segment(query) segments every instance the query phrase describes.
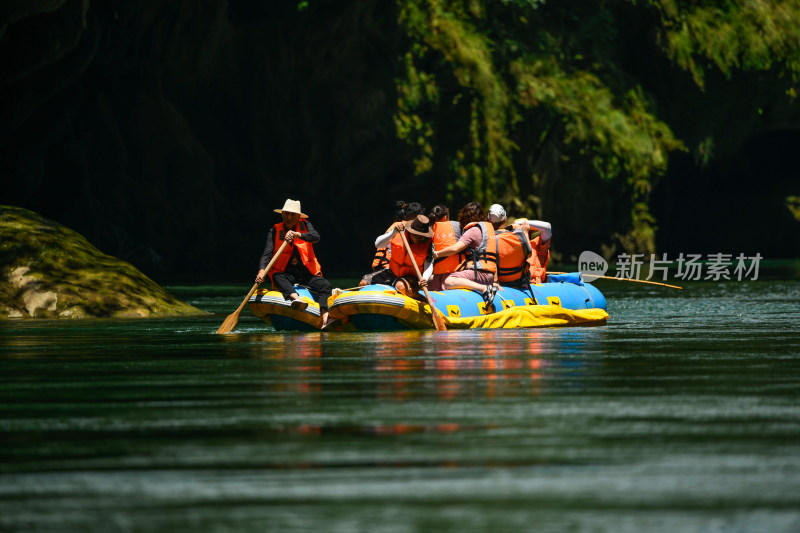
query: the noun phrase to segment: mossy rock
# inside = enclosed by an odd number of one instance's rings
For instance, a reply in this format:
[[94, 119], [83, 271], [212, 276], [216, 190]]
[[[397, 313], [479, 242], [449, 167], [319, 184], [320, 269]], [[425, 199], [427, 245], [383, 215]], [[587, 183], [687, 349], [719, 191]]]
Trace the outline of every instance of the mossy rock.
[[102, 317], [131, 318], [205, 314], [205, 312], [177, 299], [130, 264], [101, 252], [75, 231], [24, 209], [0, 205], [0, 318], [77, 318]]

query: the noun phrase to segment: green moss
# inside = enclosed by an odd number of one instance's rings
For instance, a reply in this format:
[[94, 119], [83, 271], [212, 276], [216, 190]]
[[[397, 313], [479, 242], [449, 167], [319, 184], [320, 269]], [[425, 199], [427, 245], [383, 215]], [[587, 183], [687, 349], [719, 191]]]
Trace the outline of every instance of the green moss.
[[76, 232], [27, 210], [8, 206], [0, 206], [0, 264], [2, 268], [0, 280], [0, 318], [19, 317], [44, 317], [48, 318], [69, 317], [144, 317], [200, 314], [204, 312], [177, 299], [128, 263], [102, 253]]

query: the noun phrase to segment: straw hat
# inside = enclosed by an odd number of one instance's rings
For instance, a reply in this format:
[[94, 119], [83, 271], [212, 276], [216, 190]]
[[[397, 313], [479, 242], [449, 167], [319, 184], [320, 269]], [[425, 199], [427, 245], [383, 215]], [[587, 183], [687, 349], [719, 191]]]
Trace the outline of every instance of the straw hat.
[[404, 222], [406, 228], [410, 233], [431, 239], [434, 235], [433, 229], [431, 227], [430, 219], [424, 215], [417, 215], [415, 219]]
[[283, 212], [300, 214], [301, 218], [308, 218], [308, 215], [302, 213], [301, 209], [301, 205], [300, 201], [293, 200], [287, 199], [282, 209], [275, 209], [274, 211], [277, 213], [283, 213]]

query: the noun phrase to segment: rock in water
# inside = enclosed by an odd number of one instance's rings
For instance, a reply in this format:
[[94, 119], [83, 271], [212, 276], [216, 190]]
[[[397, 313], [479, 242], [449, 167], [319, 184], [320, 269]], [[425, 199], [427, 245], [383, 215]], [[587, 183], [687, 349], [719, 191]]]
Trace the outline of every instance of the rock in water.
[[72, 318], [105, 317], [129, 318], [204, 314], [205, 312], [179, 300], [127, 262], [102, 253], [77, 232], [28, 210], [9, 206], [0, 206], [0, 318]]

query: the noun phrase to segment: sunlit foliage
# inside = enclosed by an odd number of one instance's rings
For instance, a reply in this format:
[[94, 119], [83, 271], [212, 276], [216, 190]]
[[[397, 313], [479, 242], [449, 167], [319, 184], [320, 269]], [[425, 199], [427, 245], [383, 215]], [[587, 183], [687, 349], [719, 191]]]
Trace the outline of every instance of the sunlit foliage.
[[631, 46], [648, 46], [664, 54], [663, 61], [690, 72], [698, 86], [702, 87], [706, 70], [711, 64], [728, 77], [736, 69], [778, 69], [795, 81], [800, 78], [800, 0], [781, 2], [757, 1], [740, 2], [724, 1], [635, 0], [560, 2], [540, 0], [409, 0], [399, 3], [399, 23], [407, 40], [402, 55], [402, 74], [397, 81], [396, 133], [410, 148], [417, 175], [447, 181], [451, 197], [475, 199], [483, 202], [504, 201], [532, 211], [541, 203], [541, 192], [547, 181], [566, 172], [580, 172], [582, 180], [615, 180], [630, 200], [630, 232], [618, 240], [623, 247], [653, 252], [655, 221], [647, 206], [653, 182], [666, 172], [670, 153], [686, 147], [659, 115], [658, 103], [624, 65]]
[[716, 0], [695, 1], [669, 0], [651, 0], [660, 13], [661, 35], [665, 49], [678, 65], [691, 72], [697, 84], [703, 87], [706, 70], [713, 66], [729, 77], [735, 69], [752, 70], [765, 70], [776, 68], [785, 72], [795, 82], [800, 81], [800, 0], [750, 0], [746, 1]]

